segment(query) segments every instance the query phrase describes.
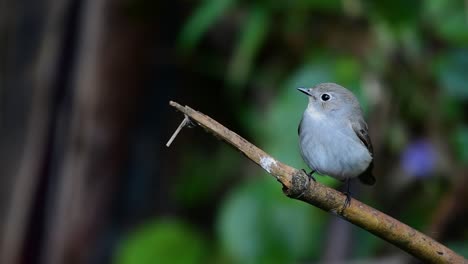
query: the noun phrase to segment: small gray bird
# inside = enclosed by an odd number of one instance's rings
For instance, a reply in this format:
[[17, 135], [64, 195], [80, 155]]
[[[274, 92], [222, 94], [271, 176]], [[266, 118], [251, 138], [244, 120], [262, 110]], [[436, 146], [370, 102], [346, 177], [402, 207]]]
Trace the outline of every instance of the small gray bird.
[[349, 90], [335, 83], [321, 83], [312, 88], [297, 88], [308, 96], [309, 102], [298, 128], [298, 132], [300, 140], [300, 148], [302, 157], [306, 163], [312, 170], [309, 176], [316, 172], [330, 176], [342, 181], [346, 181], [347, 187], [345, 208], [350, 203], [349, 180], [358, 176], [362, 183], [369, 185], [375, 184], [375, 179], [372, 174], [373, 162], [373, 150], [368, 131], [367, 125], [363, 117], [361, 108], [357, 99]]

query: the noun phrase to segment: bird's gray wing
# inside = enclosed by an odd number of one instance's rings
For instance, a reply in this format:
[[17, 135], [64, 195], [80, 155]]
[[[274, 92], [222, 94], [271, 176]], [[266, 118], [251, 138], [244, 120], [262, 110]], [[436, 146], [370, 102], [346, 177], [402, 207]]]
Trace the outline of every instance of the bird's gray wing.
[[355, 122], [352, 122], [352, 127], [356, 135], [367, 148], [368, 150], [371, 154], [373, 157], [373, 149], [372, 145], [368, 132], [368, 127], [364, 120], [362, 119], [360, 119]]
[[[373, 157], [374, 153], [373, 152], [373, 148], [368, 132], [368, 127], [364, 120], [361, 117], [360, 119], [355, 121], [356, 122], [352, 122], [352, 127], [356, 135], [367, 148], [372, 157]], [[372, 160], [368, 167], [359, 177], [360, 181], [365, 184], [372, 185], [374, 185], [376, 181], [375, 177], [372, 174], [373, 164], [373, 160]]]
[[300, 135], [302, 123], [303, 122], [303, 118], [302, 117], [298, 127], [298, 135]]

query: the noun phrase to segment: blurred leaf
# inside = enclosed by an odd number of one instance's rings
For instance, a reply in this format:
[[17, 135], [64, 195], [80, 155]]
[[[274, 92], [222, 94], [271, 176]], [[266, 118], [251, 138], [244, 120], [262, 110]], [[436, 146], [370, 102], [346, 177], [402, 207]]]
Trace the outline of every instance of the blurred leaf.
[[248, 182], [235, 190], [223, 204], [218, 221], [218, 232], [222, 243], [227, 252], [239, 263], [296, 263], [298, 259], [308, 258], [312, 257], [316, 258], [320, 255], [321, 243], [324, 233], [324, 220], [326, 214], [306, 204], [289, 199], [282, 194], [280, 185], [270, 177], [264, 177]]
[[359, 62], [355, 59], [350, 57], [339, 57], [336, 61], [335, 72], [336, 78], [335, 82], [340, 83], [344, 85], [347, 84], [347, 85], [352, 84], [357, 84], [359, 83], [355, 83], [359, 81], [360, 71], [361, 71]]
[[220, 17], [235, 3], [235, 0], [204, 0], [200, 5], [194, 12], [185, 24], [183, 28], [179, 37], [179, 45], [183, 51], [191, 51], [198, 43], [203, 35], [216, 21]]
[[416, 22], [420, 14], [421, 4], [421, 0], [406, 1], [404, 0], [383, 0], [379, 1], [366, 1], [366, 3], [370, 8], [368, 13], [372, 15], [375, 14], [390, 24], [394, 26], [394, 28], [399, 29], [401, 26]]
[[186, 264], [206, 263], [206, 258], [209, 252], [205, 240], [196, 232], [190, 227], [176, 220], [165, 219], [151, 222], [139, 228], [128, 236], [123, 242], [116, 256], [116, 263], [121, 264], [144, 264], [163, 263]]
[[446, 1], [444, 0], [429, 0], [424, 2], [424, 7], [425, 19], [435, 30], [442, 38], [456, 44], [468, 44], [468, 15], [465, 10], [466, 10], [465, 1], [459, 0]]
[[228, 78], [229, 83], [235, 87], [239, 87], [245, 84], [251, 69], [253, 66], [255, 57], [264, 41], [268, 32], [270, 20], [269, 15], [269, 10], [260, 6], [256, 6], [251, 9], [249, 15], [242, 32], [229, 67]]
[[455, 98], [467, 100], [468, 98], [468, 75], [465, 70], [468, 69], [468, 50], [457, 50], [450, 53], [446, 56], [442, 58], [436, 68], [436, 73], [440, 84], [446, 94]]
[[458, 160], [466, 164], [468, 164], [468, 127], [466, 126], [461, 126], [455, 131], [454, 138], [454, 147], [456, 152], [456, 156]]

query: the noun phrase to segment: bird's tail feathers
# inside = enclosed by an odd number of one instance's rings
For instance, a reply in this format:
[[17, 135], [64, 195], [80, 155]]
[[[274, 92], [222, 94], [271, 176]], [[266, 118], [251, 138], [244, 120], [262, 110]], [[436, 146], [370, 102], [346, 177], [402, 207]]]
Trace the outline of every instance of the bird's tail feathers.
[[369, 185], [374, 185], [376, 182], [376, 180], [371, 171], [373, 166], [369, 166], [362, 174], [358, 176], [359, 180], [364, 184]]

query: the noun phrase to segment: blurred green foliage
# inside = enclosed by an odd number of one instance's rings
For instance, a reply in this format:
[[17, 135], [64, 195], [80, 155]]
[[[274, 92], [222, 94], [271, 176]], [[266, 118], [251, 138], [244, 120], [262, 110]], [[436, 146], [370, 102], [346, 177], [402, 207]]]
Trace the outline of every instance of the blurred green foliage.
[[[297, 136], [297, 125], [307, 101], [295, 88], [331, 81], [339, 83], [353, 91], [360, 101], [366, 115], [374, 115], [382, 128], [377, 142], [382, 166], [379, 182], [385, 184], [374, 194], [372, 204], [378, 207], [390, 204], [386, 211], [399, 213], [396, 217], [423, 230], [430, 225], [433, 211], [446, 190], [425, 177], [422, 189], [411, 190], [411, 196], [398, 199], [398, 191], [392, 191], [391, 182], [405, 190], [413, 182], [421, 179], [399, 178], [404, 173], [398, 170], [399, 155], [414, 138], [439, 135], [436, 140], [449, 147], [448, 157], [453, 154], [456, 162], [468, 163], [468, 129], [465, 123], [468, 97], [468, 16], [466, 1], [449, 1], [439, 0], [417, 1], [302, 0], [286, 1], [261, 0], [247, 1], [223, 0], [204, 0], [192, 2], [195, 7], [181, 29], [177, 44], [182, 55], [195, 57], [194, 70], [225, 82], [226, 95], [234, 103], [236, 118], [253, 142], [280, 160], [297, 168], [306, 168], [299, 155]], [[182, 168], [174, 189], [174, 198], [183, 206], [196, 209], [197, 205], [213, 202], [218, 211], [214, 238], [209, 239], [177, 220], [153, 223], [134, 234], [124, 245], [118, 263], [147, 263], [151, 259], [158, 259], [157, 263], [199, 263], [204, 256], [204, 262], [241, 263], [296, 263], [300, 260], [320, 260], [327, 234], [327, 215], [315, 208], [284, 197], [280, 190], [280, 185], [270, 178], [257, 176], [263, 171], [259, 168], [251, 169], [240, 155], [221, 143], [219, 149], [210, 153], [195, 144], [182, 159]], [[353, 257], [368, 258], [380, 252], [385, 243], [367, 232], [360, 230], [354, 233]], [[468, 236], [465, 228], [463, 241], [450, 242], [453, 248], [466, 256]], [[218, 52], [203, 47], [202, 42], [211, 40], [206, 37], [221, 38]], [[337, 182], [331, 178], [318, 176], [318, 180], [326, 184], [336, 186]], [[232, 181], [236, 183], [219, 202], [219, 196]], [[376, 104], [387, 105], [386, 109], [376, 113], [373, 108]], [[369, 78], [378, 80], [380, 88], [366, 83]], [[235, 40], [226, 44], [223, 40]], [[422, 133], [428, 127], [433, 130]], [[437, 170], [436, 175], [445, 174]], [[364, 200], [373, 196], [365, 195]]]
[[266, 9], [256, 6], [251, 9], [251, 10], [245, 23], [244, 30], [241, 34], [236, 48], [235, 48], [233, 57], [230, 63], [227, 79], [232, 86], [239, 87], [245, 84], [246, 81], [256, 55], [264, 41], [267, 34], [270, 20], [269, 15]]
[[466, 126], [460, 126], [455, 132], [454, 140], [454, 144], [458, 159], [465, 164], [468, 164], [468, 127]]
[[162, 263], [189, 264], [206, 263], [205, 261], [209, 255], [207, 243], [203, 237], [189, 225], [174, 219], [165, 219], [147, 223], [142, 226], [127, 237], [120, 247], [119, 253], [116, 257], [116, 263], [121, 264], [143, 264]]
[[468, 44], [467, 16], [466, 11], [466, 2], [458, 0], [454, 1], [434, 0], [430, 0], [428, 1], [424, 1], [423, 9], [424, 9], [423, 13], [425, 16], [427, 23], [429, 23], [432, 29], [436, 31], [439, 37], [451, 44], [460, 45], [464, 45]]
[[184, 28], [181, 33], [179, 43], [182, 50], [187, 51], [192, 51], [203, 35], [209, 28], [211, 26], [225, 13], [227, 9], [235, 3], [235, 0], [204, 0], [194, 12]]
[[468, 80], [466, 69], [468, 69], [468, 50], [461, 49], [459, 50], [454, 50], [444, 56], [440, 60], [439, 67], [436, 73], [441, 86], [446, 94], [451, 97], [456, 98], [460, 100], [464, 100], [468, 99], [468, 89], [466, 85]]
[[296, 259], [315, 258], [320, 256], [321, 244], [315, 242], [322, 239], [324, 235], [323, 229], [324, 225], [325, 213], [302, 203], [298, 203], [285, 197], [278, 189], [279, 185], [268, 177], [263, 177], [252, 181], [248, 184], [243, 184], [230, 195], [221, 209], [218, 227], [218, 232], [223, 246], [237, 263], [294, 263]]
[[[181, 176], [177, 178], [173, 194], [174, 199], [183, 205], [190, 208], [214, 198], [216, 194], [216, 191], [220, 189], [227, 178], [234, 175], [229, 171], [239, 163], [239, 155], [233, 151], [229, 146], [223, 144], [214, 154], [214, 157], [205, 154], [201, 154], [199, 150], [190, 150], [183, 156], [181, 172], [180, 173]], [[210, 164], [210, 166], [202, 166], [205, 164]]]

